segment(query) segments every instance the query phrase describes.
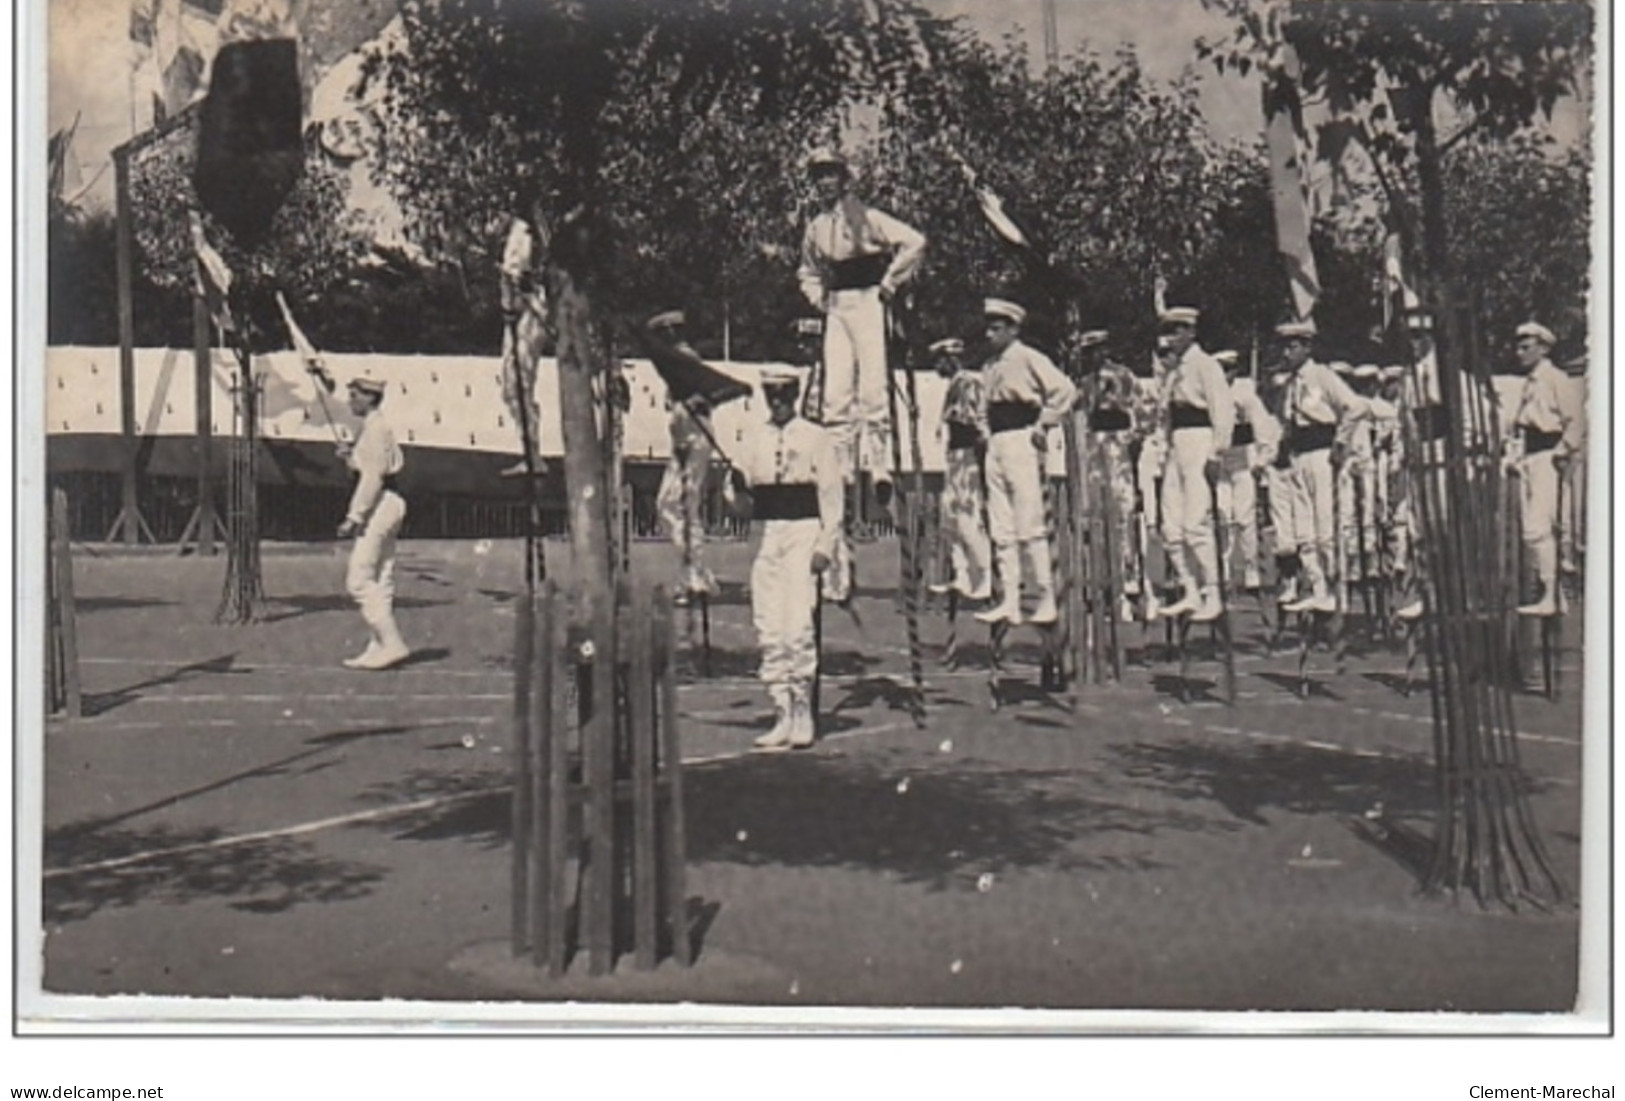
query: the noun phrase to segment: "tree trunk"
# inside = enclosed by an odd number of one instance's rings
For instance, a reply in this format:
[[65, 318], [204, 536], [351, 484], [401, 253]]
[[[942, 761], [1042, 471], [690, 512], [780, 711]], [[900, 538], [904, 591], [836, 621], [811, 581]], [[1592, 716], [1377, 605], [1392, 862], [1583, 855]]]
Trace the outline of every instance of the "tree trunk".
[[610, 472], [606, 470], [602, 434], [605, 428], [594, 394], [593, 379], [605, 370], [604, 357], [587, 281], [563, 266], [555, 266], [550, 274], [558, 338], [557, 351], [562, 438], [573, 583], [577, 592], [581, 623], [590, 623], [600, 607], [609, 607], [613, 592], [613, 568], [610, 538]]

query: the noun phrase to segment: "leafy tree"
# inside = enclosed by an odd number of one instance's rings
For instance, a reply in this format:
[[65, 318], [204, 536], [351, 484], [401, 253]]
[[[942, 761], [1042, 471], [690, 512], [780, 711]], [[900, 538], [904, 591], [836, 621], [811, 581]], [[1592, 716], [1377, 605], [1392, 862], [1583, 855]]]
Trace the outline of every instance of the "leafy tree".
[[[1336, 164], [1353, 145], [1365, 151], [1388, 199], [1390, 215], [1407, 240], [1412, 269], [1434, 283], [1451, 272], [1444, 175], [1446, 154], [1469, 138], [1507, 139], [1550, 115], [1560, 98], [1578, 94], [1589, 75], [1593, 13], [1589, 4], [1564, 0], [1537, 3], [1421, 0], [1319, 0], [1281, 4], [1249, 0], [1203, 0], [1209, 6], [1229, 13], [1237, 23], [1235, 37], [1225, 44], [1199, 43], [1199, 51], [1220, 68], [1261, 69], [1267, 106], [1286, 105], [1302, 118], [1305, 105], [1319, 109], [1314, 128], [1318, 157]], [[1457, 125], [1447, 136], [1441, 132], [1451, 121]]]
[[[556, 331], [573, 549], [585, 581], [583, 617], [591, 621], [609, 597], [609, 500], [593, 386], [609, 365], [608, 311], [640, 265], [638, 233], [679, 220], [685, 202], [695, 214], [709, 199], [684, 189], [694, 147], [706, 145], [706, 128], [730, 117], [813, 137], [830, 137], [843, 109], [887, 88], [905, 85], [926, 54], [921, 36], [940, 33], [916, 8], [896, 0], [563, 0], [523, 5], [490, 0], [410, 0], [402, 6], [404, 44], [379, 56], [373, 71], [388, 86], [386, 165], [405, 206], [421, 219], [435, 250], [467, 252], [479, 232], [517, 204], [534, 210], [552, 235], [548, 281]], [[665, 201], [646, 209], [626, 201], [638, 191], [634, 180], [647, 181]], [[738, 233], [735, 220], [721, 232]]]
[[[879, 199], [918, 213], [933, 241], [926, 263], [939, 277], [921, 279], [918, 291], [923, 322], [932, 333], [960, 330], [977, 315], [979, 295], [1002, 288], [1020, 295], [1036, 308], [1031, 328], [1039, 342], [1059, 346], [1070, 324], [1111, 327], [1121, 354], [1142, 359], [1156, 323], [1152, 310], [1154, 279], [1165, 274], [1175, 296], [1204, 306], [1204, 338], [1213, 344], [1243, 343], [1271, 317], [1273, 292], [1285, 288], [1266, 234], [1270, 204], [1260, 151], [1220, 145], [1212, 139], [1189, 84], [1163, 88], [1145, 76], [1131, 48], [1106, 57], [1086, 52], [1035, 75], [1022, 48], [964, 45], [933, 70], [932, 81], [948, 94], [907, 97], [893, 113], [870, 169]], [[989, 229], [956, 163], [961, 155], [998, 195], [1037, 244], [1051, 270], [1034, 270], [1015, 259]]]

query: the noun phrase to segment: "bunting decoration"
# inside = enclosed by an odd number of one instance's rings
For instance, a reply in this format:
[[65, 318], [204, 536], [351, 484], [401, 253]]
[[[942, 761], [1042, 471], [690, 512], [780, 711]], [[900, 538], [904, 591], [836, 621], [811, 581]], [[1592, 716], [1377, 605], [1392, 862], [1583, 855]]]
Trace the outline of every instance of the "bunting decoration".
[[1321, 291], [1310, 239], [1311, 216], [1303, 155], [1298, 145], [1302, 122], [1302, 111], [1296, 84], [1301, 71], [1294, 49], [1287, 45], [1281, 78], [1265, 89], [1266, 138], [1277, 233], [1277, 247], [1286, 266], [1297, 318], [1309, 319]]

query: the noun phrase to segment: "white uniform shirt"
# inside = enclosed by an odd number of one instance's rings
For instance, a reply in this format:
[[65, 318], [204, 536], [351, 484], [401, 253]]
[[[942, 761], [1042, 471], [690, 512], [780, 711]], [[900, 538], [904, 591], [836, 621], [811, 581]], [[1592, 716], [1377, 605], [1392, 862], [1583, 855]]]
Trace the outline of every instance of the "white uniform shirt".
[[1236, 414], [1230, 386], [1221, 365], [1194, 342], [1184, 353], [1179, 361], [1166, 375], [1163, 385], [1164, 405], [1183, 404], [1206, 410], [1212, 423], [1214, 452], [1223, 451], [1230, 446]]
[[1583, 448], [1583, 399], [1580, 391], [1567, 376], [1547, 359], [1542, 359], [1527, 377], [1514, 422], [1517, 427], [1549, 433], [1560, 433], [1562, 438], [1556, 449], [1558, 455], [1576, 454]]
[[375, 507], [384, 490], [384, 479], [400, 471], [404, 465], [404, 456], [393, 429], [378, 408], [367, 414], [356, 442], [347, 458], [347, 466], [359, 474], [346, 517], [356, 524], [364, 523]]
[[1241, 375], [1229, 384], [1238, 423], [1244, 422], [1253, 428], [1254, 442], [1262, 454], [1273, 455], [1282, 435], [1280, 424], [1267, 408], [1258, 393], [1255, 380]]
[[825, 263], [881, 252], [891, 251], [892, 258], [880, 284], [882, 290], [889, 294], [905, 283], [919, 265], [927, 240], [918, 230], [881, 211], [864, 207], [865, 241], [856, 240], [849, 220], [840, 209], [823, 211], [813, 217], [805, 230], [798, 279], [802, 293], [814, 308], [825, 309], [827, 290], [824, 281]]
[[1285, 406], [1285, 418], [1289, 424], [1301, 427], [1317, 425], [1333, 425], [1346, 418], [1364, 417], [1370, 414], [1370, 405], [1330, 368], [1311, 359], [1299, 367], [1288, 384]]
[[1076, 401], [1077, 386], [1045, 355], [1016, 339], [984, 366], [985, 395], [988, 406], [1001, 402], [1017, 402], [1038, 407], [1040, 411], [1037, 427], [1048, 429], [1060, 426]]
[[761, 423], [747, 439], [745, 448], [736, 458], [738, 469], [750, 486], [808, 484], [816, 486], [818, 492], [820, 533], [815, 549], [831, 557], [843, 523], [844, 495], [842, 475], [836, 459], [832, 438], [826, 429], [798, 416], [779, 428], [770, 421]]

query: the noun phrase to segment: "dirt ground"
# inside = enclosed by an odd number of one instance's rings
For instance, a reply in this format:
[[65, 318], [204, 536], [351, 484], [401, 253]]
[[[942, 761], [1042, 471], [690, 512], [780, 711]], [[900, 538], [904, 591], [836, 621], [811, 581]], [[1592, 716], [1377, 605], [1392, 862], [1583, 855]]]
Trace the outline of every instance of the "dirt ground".
[[[1035, 634], [1014, 632], [1006, 708], [988, 708], [983, 629], [960, 617], [961, 666], [947, 671], [939, 658], [947, 622], [939, 609], [925, 617], [928, 724], [916, 730], [905, 707], [905, 629], [891, 599], [897, 549], [887, 542], [860, 548], [860, 625], [836, 610], [826, 612], [823, 741], [793, 755], [749, 752], [770, 714], [754, 674], [744, 545], [715, 548], [725, 591], [714, 606], [712, 676], [685, 675], [681, 696], [690, 891], [703, 924], [697, 966], [539, 989], [493, 961], [508, 931], [513, 604], [522, 572], [516, 543], [406, 543], [399, 570], [399, 617], [418, 657], [397, 671], [360, 674], [338, 665], [363, 639], [335, 547], [266, 548], [267, 619], [247, 628], [214, 625], [224, 560], [86, 552], [75, 556], [79, 638], [88, 716], [47, 725], [42, 888], [46, 990], [59, 993], [460, 1000], [563, 997], [788, 1005], [1567, 1011], [1576, 997], [1578, 910], [1504, 910], [1419, 892], [1435, 807], [1428, 695], [1401, 692], [1402, 652], [1381, 640], [1356, 644], [1341, 676], [1317, 652], [1309, 697], [1298, 695], [1296, 646], [1271, 654], [1253, 608], [1237, 610], [1239, 695], [1233, 708], [1216, 699], [1217, 665], [1197, 661], [1188, 703], [1155, 635], [1132, 626], [1125, 682], [1052, 697], [1037, 691]], [[1568, 623], [1558, 700], [1522, 693], [1515, 703], [1534, 814], [1555, 867], [1578, 888], [1580, 808], [1579, 623]], [[640, 544], [635, 569], [664, 579], [675, 571], [668, 548]], [[568, 552], [556, 542], [547, 549], [556, 576]]]

